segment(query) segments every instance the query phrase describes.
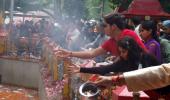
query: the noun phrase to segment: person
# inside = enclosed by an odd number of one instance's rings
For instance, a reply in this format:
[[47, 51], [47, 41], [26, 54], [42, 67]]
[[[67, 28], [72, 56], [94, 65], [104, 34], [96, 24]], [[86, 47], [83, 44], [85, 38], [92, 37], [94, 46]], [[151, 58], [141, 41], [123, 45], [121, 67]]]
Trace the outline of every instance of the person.
[[160, 38], [161, 52], [162, 57], [162, 61], [163, 63], [167, 63], [170, 62], [170, 20], [166, 20], [164, 21], [163, 22], [163, 34]]
[[138, 16], [134, 16], [132, 19], [133, 24], [134, 22], [135, 29], [134, 30], [139, 37], [140, 37], [139, 33], [139, 29], [141, 21], [141, 18]]
[[139, 31], [140, 31], [140, 35], [143, 40], [145, 45], [149, 52], [150, 53], [154, 55], [160, 63], [162, 62], [161, 59], [161, 54], [160, 43], [159, 39], [157, 35], [157, 28], [156, 24], [152, 21], [151, 20], [148, 20], [144, 21], [141, 23]]
[[[111, 76], [99, 76], [97, 80], [94, 82], [93, 83], [100, 86], [100, 85], [105, 86], [109, 86], [113, 85], [113, 83], [121, 86], [122, 85], [126, 85], [129, 91], [138, 91], [149, 90], [164, 87], [170, 85], [170, 63], [166, 63], [168, 64], [163, 64], [156, 66], [154, 66], [146, 68], [136, 70], [127, 72], [125, 72], [122, 74]], [[135, 81], [135, 85], [134, 83]]]
[[142, 42], [139, 38], [134, 31], [127, 29], [125, 29], [125, 21], [123, 16], [119, 14], [112, 14], [114, 13], [107, 15], [104, 18], [104, 30], [105, 34], [109, 36], [111, 38], [107, 40], [102, 44], [102, 45], [94, 49], [87, 51], [81, 51], [75, 52], [62, 49], [56, 51], [56, 56], [61, 57], [70, 57], [87, 58], [93, 58], [102, 54], [107, 54], [105, 53], [110, 52], [113, 56], [117, 56], [119, 55], [118, 51], [117, 44], [116, 42], [122, 38], [126, 36], [129, 36], [133, 38], [138, 44], [142, 48], [146, 51], [148, 51], [147, 50]]
[[75, 25], [72, 23], [70, 23], [71, 25], [70, 24], [71, 28], [70, 26], [68, 32], [66, 36], [67, 46], [69, 47], [66, 47], [70, 50], [74, 50], [77, 51], [81, 48], [80, 47], [78, 44], [80, 43], [77, 42], [79, 38], [81, 33], [80, 32], [77, 28], [76, 25]]
[[28, 48], [30, 49], [29, 53], [35, 55], [33, 56], [39, 57], [41, 54], [42, 44], [42, 40], [40, 39], [40, 35], [38, 34], [33, 34], [31, 42], [31, 46]]
[[[129, 29], [131, 26], [132, 30], [134, 30], [136, 34], [140, 37], [139, 33], [139, 29], [141, 21], [141, 18], [139, 16], [135, 16], [133, 17], [128, 20], [128, 25]], [[129, 26], [130, 24], [130, 27]]]
[[[100, 20], [94, 27], [94, 31], [97, 35], [95, 40], [89, 43], [84, 46], [85, 49], [96, 48], [100, 46], [103, 42], [104, 40], [105, 42], [108, 38], [104, 33], [104, 28], [102, 22], [102, 20]], [[105, 60], [109, 55], [110, 54], [105, 54], [95, 57], [94, 61], [95, 59], [95, 62], [104, 62]]]
[[16, 46], [17, 48], [17, 55], [22, 56], [28, 53], [29, 48], [28, 43], [28, 38], [26, 37], [19, 37], [19, 39]]
[[163, 38], [164, 38], [168, 40], [170, 40], [170, 20], [167, 20], [163, 21], [163, 29], [164, 33], [162, 37]]
[[138, 69], [140, 67], [144, 68], [147, 67], [155, 65], [159, 65], [160, 64], [156, 59], [155, 57], [148, 53], [144, 52], [142, 48], [137, 44], [133, 38], [127, 36], [117, 42], [118, 48], [120, 55], [113, 64], [105, 65], [97, 67], [90, 67], [84, 68], [77, 65], [73, 66], [70, 66], [66, 69], [68, 69], [68, 72], [73, 73], [81, 72], [86, 73], [98, 74], [105, 75], [110, 73], [111, 72], [116, 72], [116, 73], [129, 71]]
[[97, 34], [97, 37], [96, 35], [94, 41], [91, 42], [85, 45], [85, 48], [89, 48], [89, 47], [93, 48], [97, 48], [99, 46], [103, 43], [103, 41], [107, 40], [108, 38], [104, 33], [104, 29], [102, 21], [99, 22], [95, 25], [93, 31], [94, 29], [95, 34]]

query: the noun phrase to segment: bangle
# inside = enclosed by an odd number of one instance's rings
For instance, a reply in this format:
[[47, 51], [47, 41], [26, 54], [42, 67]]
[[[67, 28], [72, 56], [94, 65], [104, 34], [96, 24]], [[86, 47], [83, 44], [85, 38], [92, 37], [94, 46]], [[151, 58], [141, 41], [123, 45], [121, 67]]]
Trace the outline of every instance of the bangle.
[[[112, 83], [114, 84], [118, 84], [119, 86], [120, 82], [120, 75], [119, 74], [117, 75], [112, 77]], [[116, 77], [116, 78], [115, 79], [115, 77]]]

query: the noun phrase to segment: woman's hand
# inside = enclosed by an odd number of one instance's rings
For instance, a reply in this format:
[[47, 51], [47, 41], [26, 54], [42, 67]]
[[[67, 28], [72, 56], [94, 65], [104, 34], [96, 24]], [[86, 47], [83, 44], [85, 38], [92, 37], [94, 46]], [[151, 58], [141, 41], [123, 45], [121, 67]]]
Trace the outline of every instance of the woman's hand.
[[120, 74], [112, 76], [99, 76], [97, 80], [94, 82], [93, 83], [99, 86], [104, 86], [109, 87], [107, 86], [117, 85], [121, 86], [126, 84], [123, 74], [118, 75]]
[[99, 86], [103, 86], [107, 87], [113, 85], [112, 82], [112, 76], [99, 76], [95, 82], [91, 82]]
[[69, 74], [79, 73], [80, 71], [80, 66], [76, 65], [70, 65], [72, 66], [68, 66], [67, 69]]
[[72, 56], [72, 52], [70, 51], [68, 51], [64, 49], [59, 49], [55, 51], [54, 50], [56, 57], [64, 58], [71, 57]]

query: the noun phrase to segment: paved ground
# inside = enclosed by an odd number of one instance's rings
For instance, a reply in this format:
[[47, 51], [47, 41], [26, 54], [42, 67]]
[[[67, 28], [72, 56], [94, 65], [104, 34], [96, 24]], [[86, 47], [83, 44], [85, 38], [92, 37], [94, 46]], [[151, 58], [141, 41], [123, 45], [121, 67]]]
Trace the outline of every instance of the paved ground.
[[38, 95], [38, 91], [36, 90], [28, 89], [21, 87], [6, 85], [2, 85], [1, 83], [0, 88], [0, 100], [39, 100]]

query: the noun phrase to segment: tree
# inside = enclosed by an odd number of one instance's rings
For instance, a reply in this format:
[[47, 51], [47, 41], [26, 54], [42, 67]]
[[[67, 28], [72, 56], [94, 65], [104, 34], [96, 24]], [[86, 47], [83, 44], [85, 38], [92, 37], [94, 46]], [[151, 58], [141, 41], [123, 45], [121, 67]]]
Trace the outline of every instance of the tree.
[[115, 7], [120, 7], [120, 9], [125, 10], [127, 9], [129, 5], [133, 0], [109, 0], [110, 4], [109, 6], [113, 9], [117, 8]]
[[85, 17], [83, 16], [86, 15], [85, 5], [83, 4], [85, 4], [85, 0], [64, 0], [62, 11], [64, 17], [67, 17], [75, 19], [75, 18], [78, 19]]
[[[104, 9], [102, 4], [103, 2], [102, 0], [86, 0], [85, 5], [87, 13], [87, 17], [88, 19], [95, 18], [93, 19], [98, 19], [102, 17], [102, 13], [105, 14], [106, 14], [112, 11], [112, 7], [111, 9], [108, 5], [111, 3], [106, 0], [104, 0], [104, 2]], [[103, 13], [102, 11], [103, 8]]]
[[169, 13], [170, 13], [170, 5], [169, 0], [159, 0], [164, 10], [165, 11]]
[[[41, 7], [40, 3], [34, 0], [14, 0], [14, 10], [17, 11], [25, 12], [35, 10], [42, 8]], [[8, 11], [10, 10], [10, 6], [11, 0], [4, 0], [5, 4], [5, 10]]]

